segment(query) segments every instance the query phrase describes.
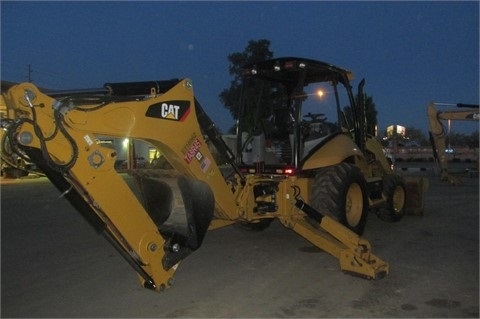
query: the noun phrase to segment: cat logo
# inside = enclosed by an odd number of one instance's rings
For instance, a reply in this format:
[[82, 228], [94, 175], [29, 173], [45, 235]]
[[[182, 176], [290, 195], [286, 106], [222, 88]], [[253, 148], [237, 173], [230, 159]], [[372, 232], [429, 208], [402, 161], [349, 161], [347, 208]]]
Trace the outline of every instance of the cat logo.
[[150, 105], [145, 115], [148, 117], [152, 117], [157, 118], [168, 120], [179, 121], [181, 122], [185, 120], [190, 112], [190, 102], [182, 100], [176, 100], [172, 101], [166, 101]]
[[177, 105], [162, 103], [161, 107], [162, 117], [162, 118], [174, 120], [178, 120], [178, 112], [180, 107]]

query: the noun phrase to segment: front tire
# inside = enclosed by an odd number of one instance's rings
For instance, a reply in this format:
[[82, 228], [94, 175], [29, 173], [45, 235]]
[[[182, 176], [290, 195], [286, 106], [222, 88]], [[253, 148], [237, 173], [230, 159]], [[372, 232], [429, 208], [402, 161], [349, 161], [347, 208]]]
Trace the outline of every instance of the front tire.
[[388, 222], [397, 222], [401, 220], [405, 214], [406, 202], [406, 188], [405, 183], [402, 177], [394, 174], [389, 174], [391, 175], [386, 175], [383, 179], [383, 194], [386, 199], [386, 206], [380, 209], [378, 213], [378, 217], [382, 220]]
[[312, 206], [322, 214], [327, 214], [339, 221], [339, 222], [359, 235], [363, 234], [365, 228], [368, 211], [368, 207], [367, 188], [365, 179], [359, 168], [347, 163], [340, 163], [340, 164], [319, 170], [315, 177], [313, 187], [311, 191]]

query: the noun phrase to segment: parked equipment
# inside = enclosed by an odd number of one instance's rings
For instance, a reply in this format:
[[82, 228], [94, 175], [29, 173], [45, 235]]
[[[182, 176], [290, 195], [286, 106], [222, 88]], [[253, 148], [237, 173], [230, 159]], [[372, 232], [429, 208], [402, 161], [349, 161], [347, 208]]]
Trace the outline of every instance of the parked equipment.
[[[454, 185], [462, 184], [461, 180], [448, 173], [448, 162], [446, 154], [447, 147], [446, 138], [447, 134], [442, 121], [448, 121], [452, 120], [459, 121], [480, 121], [479, 105], [457, 103], [459, 104], [454, 104], [436, 103], [432, 101], [427, 106], [427, 114], [429, 129], [430, 140], [432, 145], [434, 157], [438, 162], [440, 166], [440, 179], [443, 181], [447, 181]], [[453, 109], [438, 111], [435, 105], [457, 106], [460, 109]], [[478, 157], [477, 159], [477, 172], [478, 170]]]
[[[378, 141], [365, 132], [365, 117], [361, 100], [364, 81], [359, 85], [360, 104], [356, 102], [350, 86], [351, 72], [322, 62], [299, 58], [278, 58], [246, 66], [236, 145], [230, 149], [195, 97], [190, 79], [126, 83], [108, 83], [99, 89], [43, 93], [32, 83], [22, 83], [11, 88], [4, 97], [8, 107], [14, 110], [15, 120], [8, 128], [7, 135], [13, 149], [24, 152], [98, 232], [103, 233], [137, 272], [144, 287], [160, 291], [172, 285], [174, 274], [181, 261], [200, 247], [207, 231], [236, 223], [259, 230], [265, 228], [275, 219], [339, 260], [340, 270], [371, 279], [380, 278], [389, 273], [389, 265], [371, 253], [371, 244], [359, 235], [364, 231], [368, 211], [374, 211], [385, 220], [398, 221], [405, 212], [406, 191], [402, 178], [393, 173]], [[138, 139], [148, 143], [160, 152], [174, 169], [155, 172], [133, 172], [138, 193], [131, 184], [131, 178], [115, 171], [116, 150], [97, 141], [100, 136]], [[312, 112], [306, 122], [301, 106], [308, 101], [304, 89], [315, 83], [326, 85], [339, 120], [331, 125]], [[186, 221], [180, 226], [174, 219], [181, 215]]]

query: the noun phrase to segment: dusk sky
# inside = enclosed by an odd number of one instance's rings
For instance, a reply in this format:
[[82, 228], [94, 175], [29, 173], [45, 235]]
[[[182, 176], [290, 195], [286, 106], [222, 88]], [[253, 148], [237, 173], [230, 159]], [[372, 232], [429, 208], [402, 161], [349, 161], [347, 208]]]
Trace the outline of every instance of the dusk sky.
[[[53, 89], [96, 88], [107, 82], [126, 82], [189, 77], [193, 81], [196, 96], [209, 115], [224, 132], [235, 123], [227, 110], [223, 107], [218, 97], [221, 91], [229, 87], [232, 79], [228, 72], [228, 54], [242, 52], [250, 40], [268, 39], [275, 57], [298, 56], [320, 60], [354, 71], [354, 88], [362, 78], [366, 79], [365, 91], [376, 103], [380, 131], [392, 124], [416, 127], [427, 133], [426, 105], [430, 102], [479, 104], [479, 1], [375, 2], [274, 1], [270, 2], [223, 1], [213, 2], [160, 1], [132, 2], [55, 1], [47, 2], [1, 1], [1, 80], [23, 82], [28, 80], [28, 64], [32, 67], [31, 80], [38, 86]], [[469, 133], [479, 128], [476, 122], [452, 122], [452, 130], [461, 133]]]

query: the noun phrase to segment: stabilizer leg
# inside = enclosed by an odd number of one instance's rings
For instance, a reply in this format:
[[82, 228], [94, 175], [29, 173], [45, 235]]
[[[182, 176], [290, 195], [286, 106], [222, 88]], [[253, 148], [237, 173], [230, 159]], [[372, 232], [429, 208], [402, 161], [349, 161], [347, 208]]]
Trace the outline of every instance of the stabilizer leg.
[[295, 205], [309, 216], [297, 221], [293, 227], [293, 230], [316, 246], [339, 259], [341, 270], [345, 272], [369, 279], [378, 279], [382, 278], [389, 273], [389, 265], [382, 260], [371, 253], [371, 247], [370, 243], [332, 218], [328, 216], [323, 215], [297, 198]]

